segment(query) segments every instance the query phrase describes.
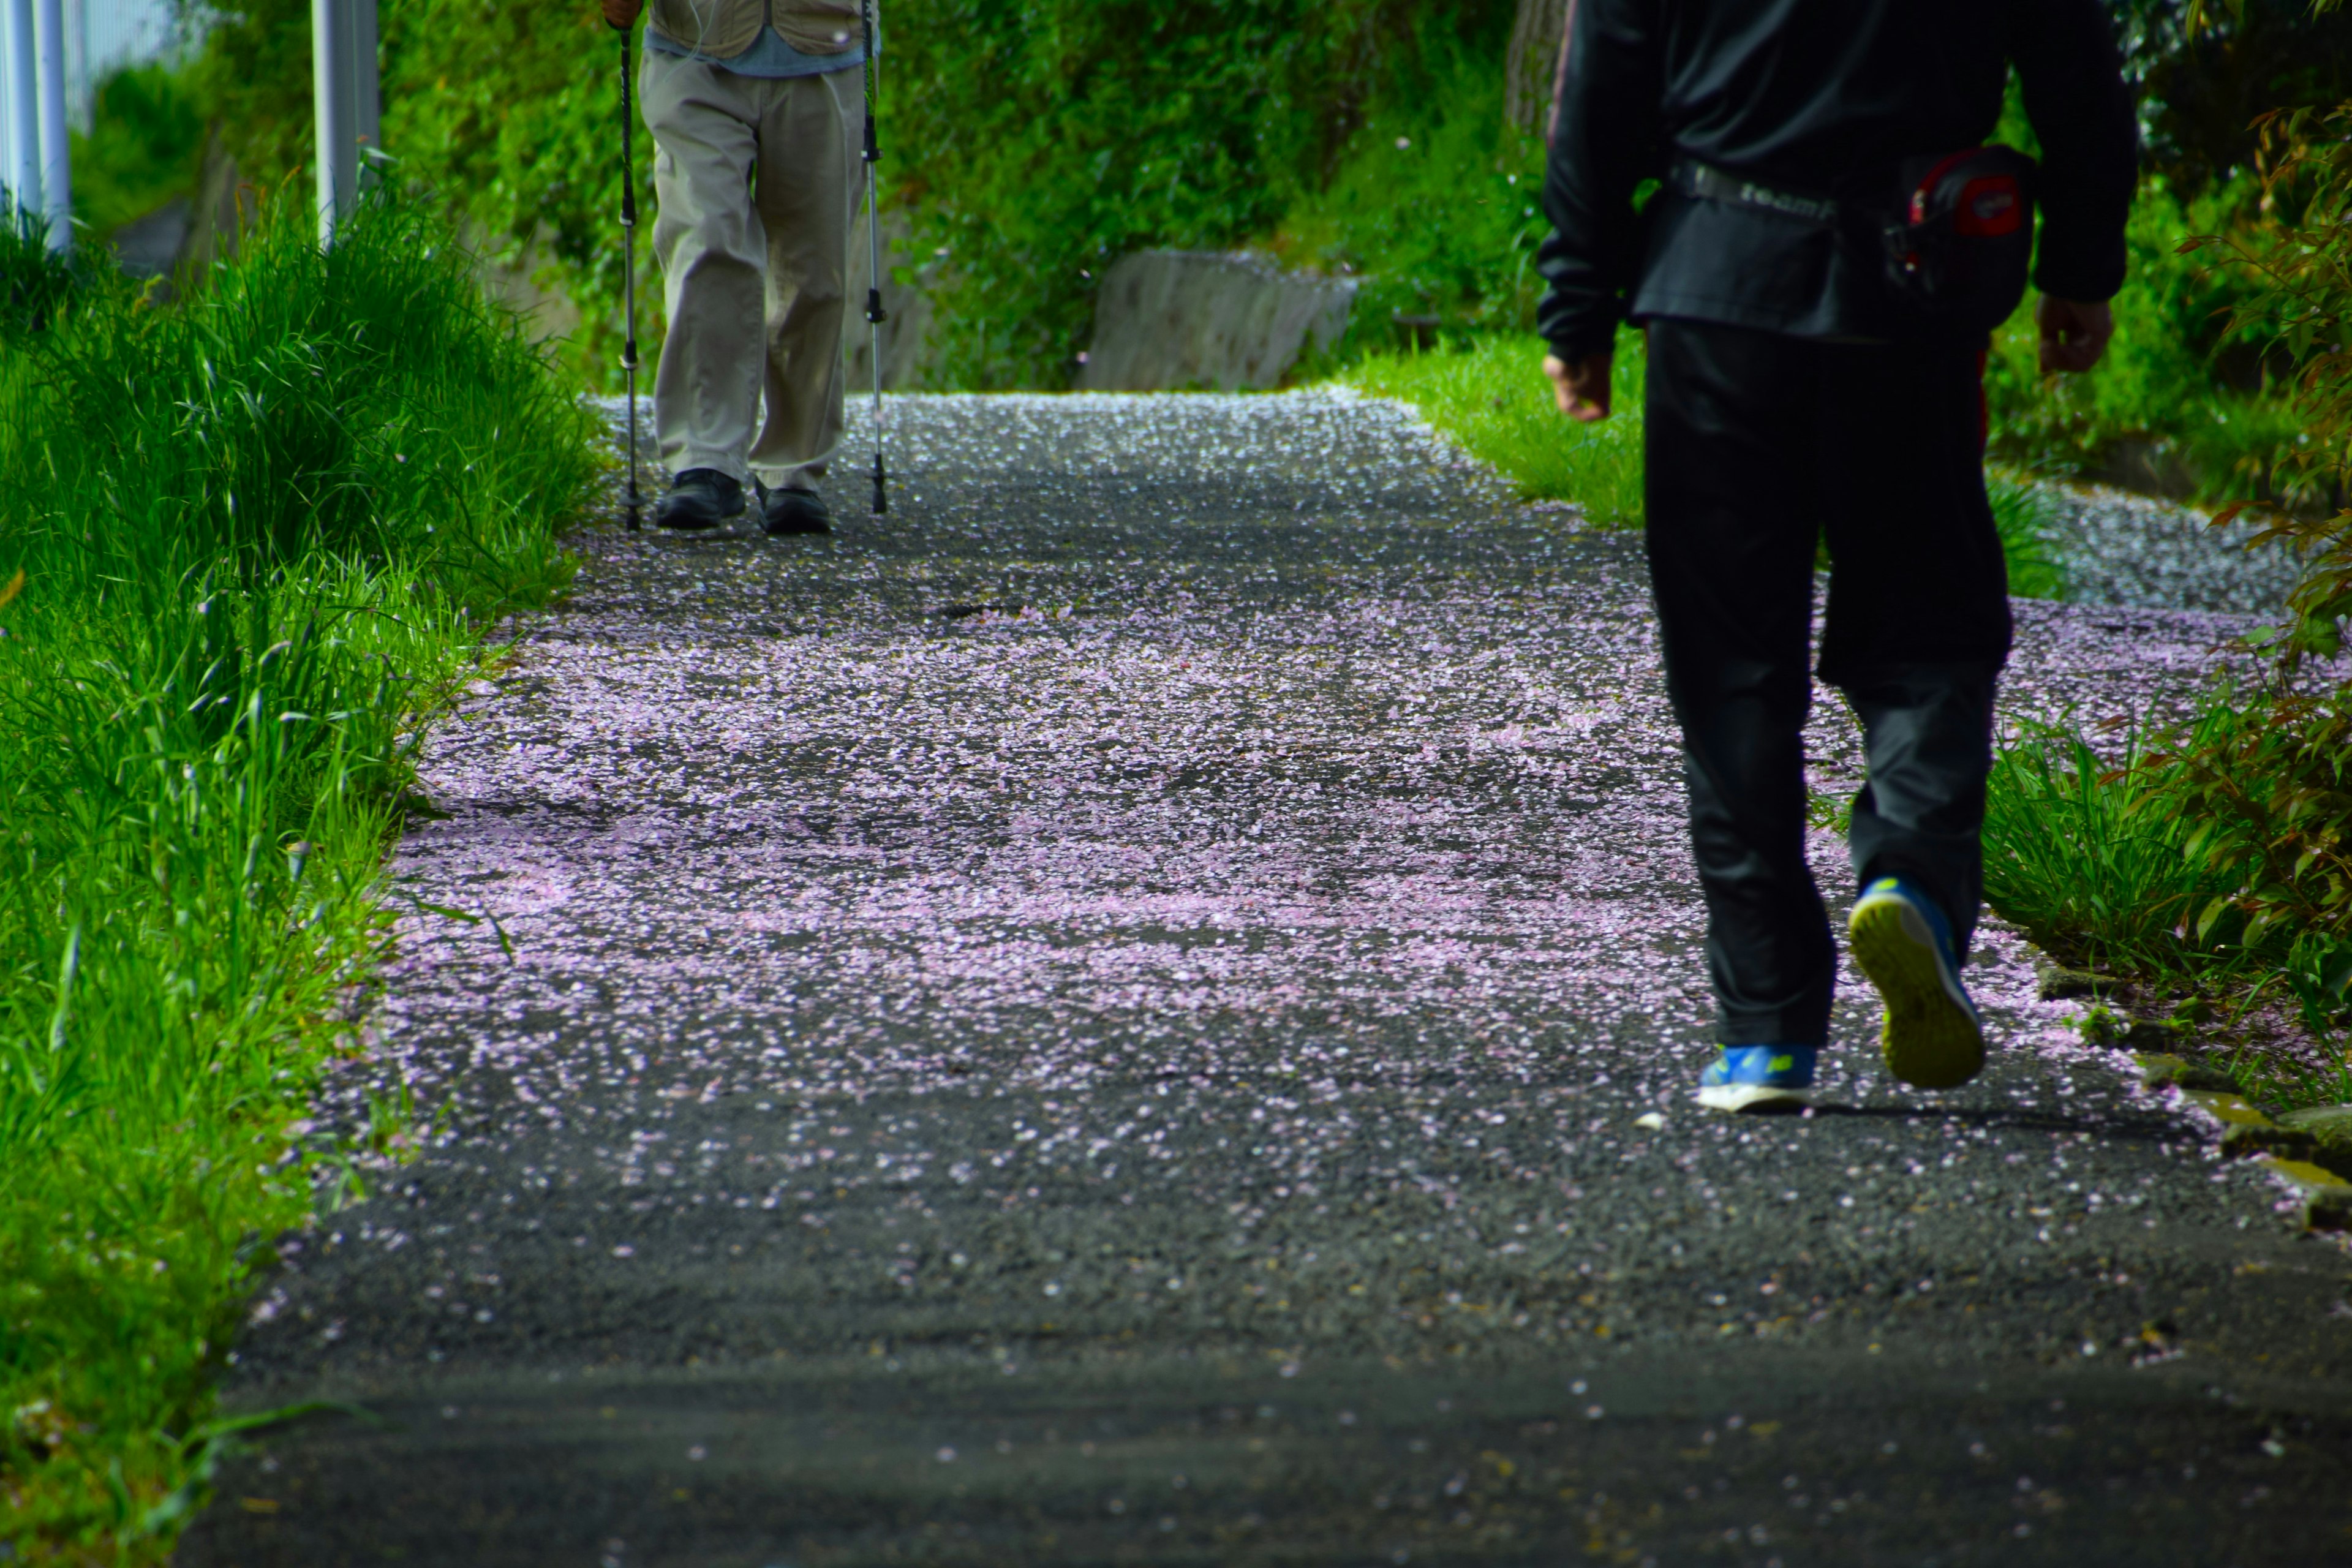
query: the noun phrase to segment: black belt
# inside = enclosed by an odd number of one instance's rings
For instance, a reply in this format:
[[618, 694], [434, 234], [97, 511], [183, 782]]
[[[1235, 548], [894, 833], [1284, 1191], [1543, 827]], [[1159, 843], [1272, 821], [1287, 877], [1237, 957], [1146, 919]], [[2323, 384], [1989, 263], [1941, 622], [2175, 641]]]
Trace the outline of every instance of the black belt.
[[1678, 161], [1668, 173], [1671, 184], [1684, 195], [1763, 211], [1823, 226], [1838, 223], [1842, 205], [1831, 198], [1778, 190], [1733, 173], [1691, 160]]

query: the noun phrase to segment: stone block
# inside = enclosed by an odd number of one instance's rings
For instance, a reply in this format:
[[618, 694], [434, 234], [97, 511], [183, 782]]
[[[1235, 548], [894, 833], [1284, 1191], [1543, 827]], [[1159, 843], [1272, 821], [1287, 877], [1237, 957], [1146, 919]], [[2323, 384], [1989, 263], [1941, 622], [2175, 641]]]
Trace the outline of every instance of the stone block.
[[2224, 1124], [2221, 1145], [2224, 1156], [2242, 1157], [2265, 1153], [2301, 1160], [2308, 1158], [2316, 1152], [2317, 1142], [2311, 1132], [2283, 1126], [2265, 1118], [2259, 1121], [2238, 1121]]
[[2267, 1115], [2249, 1103], [2235, 1091], [2189, 1090], [2186, 1097], [2227, 1126], [2252, 1125], [2274, 1125]]
[[2335, 1171], [2338, 1175], [2352, 1180], [2352, 1105], [2333, 1105], [2285, 1112], [2275, 1118], [2281, 1126], [2307, 1135], [2315, 1141], [2309, 1157], [2314, 1163]]
[[2071, 999], [2095, 995], [2102, 984], [2101, 977], [2090, 972], [2068, 968], [2045, 960], [2036, 963], [2038, 995], [2044, 1001]]
[[2220, 1070], [2191, 1062], [2174, 1054], [2149, 1053], [2137, 1057], [2147, 1088], [2177, 1087], [2186, 1090], [2234, 1093], [2235, 1082]]
[[185, 250], [194, 218], [193, 204], [185, 195], [174, 197], [162, 206], [116, 229], [110, 239], [122, 270], [136, 279], [167, 278]]
[[2284, 1112], [2275, 1119], [2282, 1124], [2306, 1130], [2326, 1141], [2352, 1143], [2352, 1105], [2332, 1105]]
[[2187, 1025], [2178, 1020], [2143, 1018], [2131, 1021], [2122, 1031], [2120, 1041], [2126, 1047], [2136, 1051], [2158, 1052], [2189, 1041], [2191, 1032]]
[[1346, 329], [1356, 289], [1355, 281], [1286, 273], [1264, 260], [1243, 254], [1150, 250], [1125, 256], [1105, 275], [1097, 297], [1093, 338], [1076, 384], [1087, 391], [1272, 388], [1309, 349], [1328, 349]]
[[2331, 1172], [2312, 1163], [2288, 1159], [2266, 1158], [2260, 1163], [2298, 1194], [2304, 1204], [2303, 1218], [2307, 1228], [2315, 1230], [2341, 1230], [2352, 1228], [2352, 1184]]

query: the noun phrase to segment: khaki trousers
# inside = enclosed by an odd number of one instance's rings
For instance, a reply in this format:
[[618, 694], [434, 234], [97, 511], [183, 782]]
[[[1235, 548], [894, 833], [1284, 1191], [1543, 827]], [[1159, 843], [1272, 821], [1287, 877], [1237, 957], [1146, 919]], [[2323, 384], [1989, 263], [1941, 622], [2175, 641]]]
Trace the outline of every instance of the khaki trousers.
[[698, 468], [809, 489], [840, 447], [844, 431], [845, 267], [858, 191], [856, 173], [864, 109], [862, 72], [855, 68], [784, 79], [739, 76], [713, 64], [646, 50], [640, 73], [644, 117], [656, 145], [654, 251], [665, 276], [668, 326], [655, 382], [655, 429], [661, 461], [673, 474]]

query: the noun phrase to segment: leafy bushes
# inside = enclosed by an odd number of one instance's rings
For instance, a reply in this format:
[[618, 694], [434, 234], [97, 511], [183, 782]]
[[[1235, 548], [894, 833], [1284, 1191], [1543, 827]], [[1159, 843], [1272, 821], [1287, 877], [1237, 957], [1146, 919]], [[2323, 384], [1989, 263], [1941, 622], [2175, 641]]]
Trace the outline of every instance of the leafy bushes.
[[99, 239], [194, 186], [204, 130], [200, 107], [183, 74], [160, 64], [117, 70], [97, 85], [90, 133], [70, 135], [75, 216]]
[[1378, 352], [1396, 344], [1395, 321], [1404, 317], [1419, 331], [1530, 332], [1542, 283], [1532, 264], [1549, 226], [1539, 208], [1545, 148], [1540, 139], [1507, 127], [1503, 114], [1504, 79], [1496, 59], [1466, 51], [1454, 55], [1427, 93], [1403, 94], [1374, 103], [1328, 184], [1303, 192], [1282, 216], [1269, 247], [1285, 263], [1363, 278], [1344, 353]]
[[2190, 723], [2111, 761], [2076, 732], [2036, 726], [1999, 754], [1990, 784], [1986, 831], [1986, 901], [2056, 953], [2124, 975], [2208, 992], [2280, 993], [2293, 1001], [2306, 1028], [2325, 1038], [2352, 998], [2352, 687], [2326, 694], [2218, 690]]
[[276, 1238], [313, 1213], [311, 1158], [331, 1157], [303, 1121], [312, 1086], [337, 1046], [346, 995], [387, 933], [376, 871], [409, 777], [416, 732], [472, 668], [488, 617], [559, 588], [568, 569], [551, 535], [592, 479], [591, 421], [478, 289], [442, 225], [412, 205], [375, 205], [323, 257], [302, 206], [288, 203], [187, 307], [151, 310], [119, 279], [92, 275], [60, 291], [29, 229], [0, 248], [0, 295], [50, 302], [0, 329], [0, 1515], [16, 1545], [154, 1555], [205, 1463], [209, 1381], [232, 1342], [247, 1284]]
[[1499, 62], [1512, 15], [1507, 0], [1441, 5], [1426, 0], [1055, 0], [1016, 6], [1001, 0], [903, 0], [890, 10], [891, 81], [920, 85], [886, 96], [889, 146], [901, 160], [897, 192], [916, 215], [917, 249], [943, 258], [943, 364], [949, 383], [977, 387], [1065, 384], [1088, 335], [1094, 274], [1125, 251], [1149, 246], [1221, 247], [1265, 232], [1334, 173], [1374, 103], [1433, 94], [1464, 53]]
[[[1334, 173], [1372, 105], [1433, 99], [1459, 58], [1501, 60], [1512, 0], [889, 0], [886, 13], [881, 112], [887, 205], [915, 216], [914, 255], [942, 261], [941, 341], [946, 382], [979, 387], [1066, 384], [1087, 338], [1093, 288], [1108, 260], [1140, 246], [1228, 247], [1264, 234]], [[589, 5], [554, 14], [465, 0], [418, 0], [384, 10], [384, 140], [406, 176], [461, 195], [465, 215], [500, 260], [530, 260], [582, 308], [585, 323], [572, 359], [596, 381], [614, 379], [621, 279], [616, 238], [618, 41]], [[233, 0], [218, 7], [198, 77], [247, 175], [267, 184], [299, 172], [308, 153], [310, 93], [307, 0]], [[638, 181], [649, 183], [651, 140], [640, 135]], [[658, 343], [658, 309], [640, 311]]]
[[2251, 237], [2256, 231], [2261, 187], [2251, 176], [2234, 177], [2185, 201], [2161, 175], [2144, 180], [2126, 230], [2130, 264], [2123, 291], [2114, 302], [2117, 332], [2098, 369], [2085, 376], [2046, 376], [2040, 371], [2031, 299], [1996, 336], [1985, 382], [1997, 458], [2040, 471], [2065, 475], [2109, 464], [2126, 443], [2144, 448], [2145, 460], [2210, 499], [2254, 499], [2273, 494], [2273, 468], [2282, 448], [2294, 447], [2301, 425], [2288, 399], [2265, 384], [2265, 323], [2231, 315], [2248, 298], [2245, 284], [2183, 248], [2197, 236], [2224, 230]]
[[[2216, 690], [2193, 722], [2107, 769], [2077, 737], [2039, 734], [2005, 757], [1996, 775], [1988, 835], [1988, 897], [2049, 942], [2131, 970], [2212, 986], [2279, 986], [2294, 996], [2307, 1027], [2324, 1037], [2352, 1007], [2352, 683], [2338, 662], [2352, 606], [2352, 512], [2271, 512], [2255, 542], [2285, 539], [2302, 551], [2305, 568], [2285, 607], [2284, 624], [2255, 632], [2250, 645], [2263, 657], [2255, 690]], [[2262, 344], [2294, 365], [2291, 409], [2299, 434], [2278, 448], [2266, 476], [2282, 493], [2341, 494], [2352, 477], [2352, 233], [2344, 221], [2352, 205], [2352, 104], [2273, 118], [2267, 124], [2263, 205], [2285, 218], [2264, 229], [2234, 229], [2202, 242], [2230, 258], [2246, 289], [2227, 320], [2232, 334], [2270, 333]], [[2108, 868], [2124, 861], [2134, 873], [2107, 893]]]

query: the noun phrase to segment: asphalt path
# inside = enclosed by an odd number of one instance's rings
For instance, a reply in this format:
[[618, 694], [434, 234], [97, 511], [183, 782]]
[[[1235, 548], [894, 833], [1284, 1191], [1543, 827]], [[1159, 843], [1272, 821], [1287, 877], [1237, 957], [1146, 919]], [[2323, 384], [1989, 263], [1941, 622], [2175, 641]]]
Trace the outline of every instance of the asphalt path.
[[[405, 1081], [426, 1146], [285, 1252], [237, 1352], [232, 1409], [334, 1398], [373, 1414], [285, 1429], [229, 1465], [180, 1563], [813, 1567], [871, 1563], [2309, 1564], [2352, 1558], [2352, 1265], [2337, 1242], [2298, 1235], [2264, 1176], [2215, 1157], [2202, 1114], [2136, 1083], [2035, 995], [2029, 950], [1995, 924], [1969, 972], [1990, 1018], [1991, 1068], [1960, 1092], [1908, 1092], [1877, 1067], [1869, 993], [1847, 977], [1817, 1111], [1769, 1121], [1705, 1115], [1688, 1099], [1709, 1049], [1700, 926], [1638, 540], [1519, 505], [1391, 406], [1319, 395], [894, 399], [901, 486], [889, 519], [867, 520], [851, 481], [831, 541], [585, 532], [580, 591], [432, 742], [424, 779], [438, 817], [414, 823], [393, 868], [405, 896], [492, 921], [415, 914], [323, 1117], [349, 1121]], [[2016, 711], [2140, 712], [2191, 689], [2224, 623], [2194, 615], [2023, 606]], [[1852, 726], [1824, 700], [1811, 741], [1824, 796], [1854, 782]], [[1851, 882], [1826, 832], [1814, 860], [1837, 901]]]

